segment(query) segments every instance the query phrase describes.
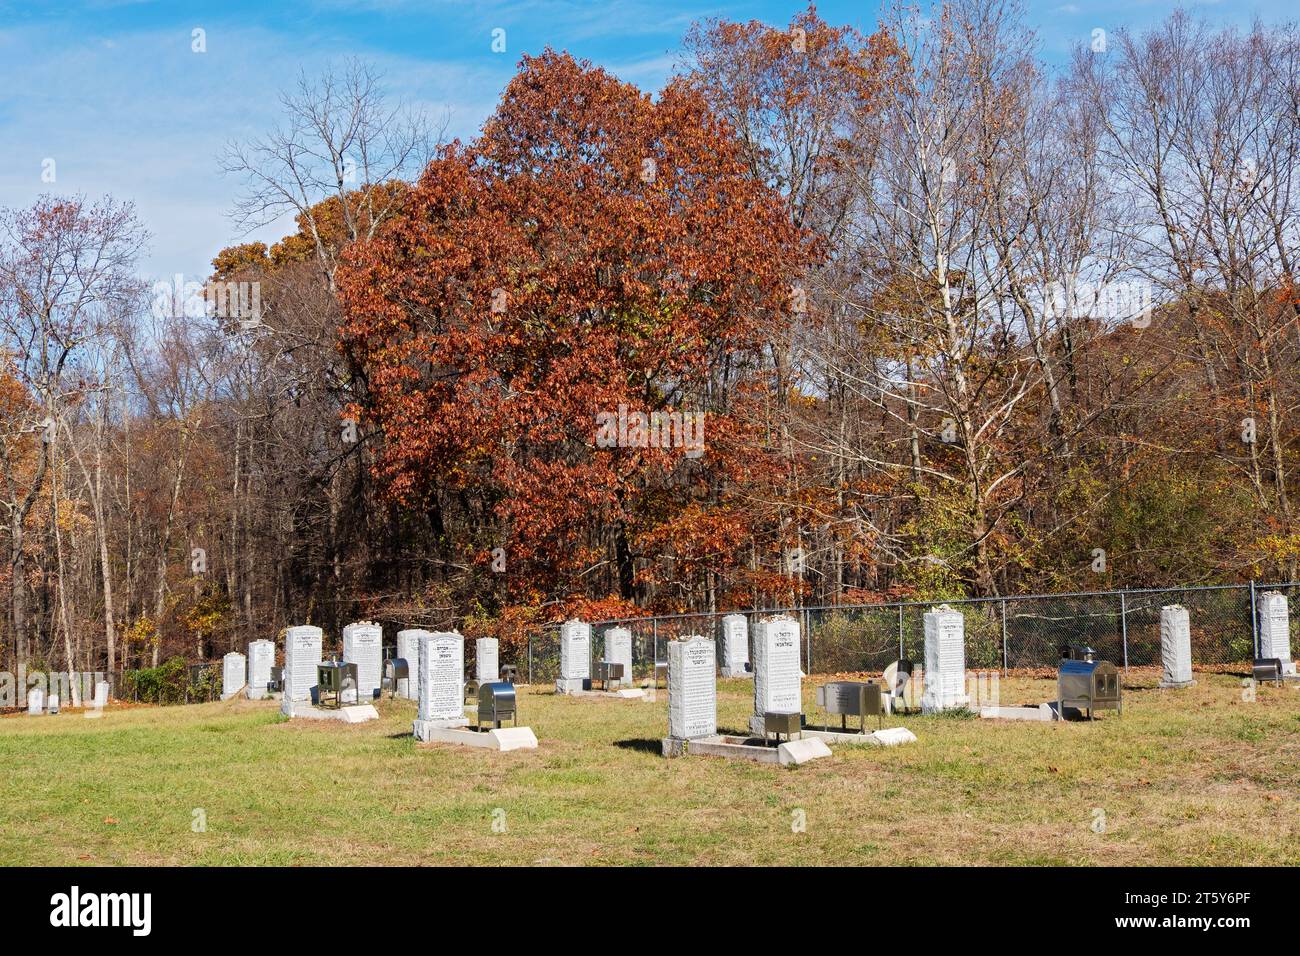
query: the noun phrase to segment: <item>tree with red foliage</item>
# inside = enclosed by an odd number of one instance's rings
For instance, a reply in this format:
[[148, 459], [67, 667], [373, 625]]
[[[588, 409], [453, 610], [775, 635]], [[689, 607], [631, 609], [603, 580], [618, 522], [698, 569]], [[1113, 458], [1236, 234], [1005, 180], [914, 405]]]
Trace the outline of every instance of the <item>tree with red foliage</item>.
[[[478, 142], [445, 148], [406, 199], [404, 210], [372, 240], [354, 244], [338, 277], [345, 312], [344, 345], [360, 360], [369, 399], [357, 416], [382, 436], [377, 472], [392, 498], [434, 510], [472, 509], [481, 539], [462, 543], [482, 558], [493, 544], [504, 549], [514, 596], [588, 586], [584, 576], [601, 569], [623, 600], [634, 596], [637, 538], [690, 500], [698, 510], [726, 509], [727, 483], [763, 468], [763, 435], [740, 436], [728, 406], [739, 382], [758, 368], [764, 342], [788, 322], [790, 284], [807, 265], [808, 249], [777, 194], [750, 176], [737, 141], [688, 86], [674, 82], [656, 100], [565, 53], [525, 58]], [[706, 414], [703, 455], [678, 447], [597, 447], [598, 421], [625, 414]], [[672, 486], [670, 502], [655, 492]]]

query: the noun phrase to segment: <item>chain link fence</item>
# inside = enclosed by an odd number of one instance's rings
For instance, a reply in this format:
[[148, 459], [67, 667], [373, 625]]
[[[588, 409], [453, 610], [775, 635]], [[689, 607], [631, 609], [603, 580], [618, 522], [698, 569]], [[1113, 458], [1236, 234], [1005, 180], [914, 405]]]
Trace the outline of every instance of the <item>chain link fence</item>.
[[[1294, 602], [1300, 583], [1250, 584], [962, 599], [947, 601], [706, 612], [592, 622], [592, 660], [602, 659], [605, 631], [620, 626], [632, 631], [634, 678], [653, 678], [655, 663], [665, 661], [667, 641], [698, 634], [720, 641], [723, 617], [735, 613], [746, 617], [750, 633], [761, 618], [781, 612], [799, 619], [804, 643], [804, 665], [809, 673], [880, 671], [897, 658], [924, 659], [924, 613], [944, 603], [964, 614], [967, 666], [974, 670], [1056, 668], [1063, 646], [1075, 642], [1093, 647], [1100, 657], [1124, 668], [1161, 664], [1160, 611], [1166, 605], [1181, 604], [1189, 610], [1193, 663], [1200, 666], [1247, 664], [1258, 654], [1257, 594], [1277, 590]], [[530, 684], [554, 681], [559, 671], [559, 624], [554, 624], [529, 638], [527, 672]], [[1295, 616], [1290, 620], [1292, 647], [1298, 647]]]

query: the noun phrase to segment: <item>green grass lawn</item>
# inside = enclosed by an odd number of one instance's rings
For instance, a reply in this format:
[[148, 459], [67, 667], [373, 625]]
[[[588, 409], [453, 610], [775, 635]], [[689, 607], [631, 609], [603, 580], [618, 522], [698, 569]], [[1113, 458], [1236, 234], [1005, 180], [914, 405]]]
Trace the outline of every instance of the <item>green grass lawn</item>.
[[[380, 721], [357, 726], [281, 719], [277, 703], [240, 700], [184, 707], [111, 709], [98, 721], [75, 715], [0, 718], [0, 862], [7, 865], [483, 864], [1300, 864], [1300, 688], [1261, 687], [1254, 702], [1243, 701], [1238, 677], [1198, 674], [1199, 685], [1185, 691], [1157, 691], [1154, 673], [1128, 676], [1124, 716], [1063, 725], [915, 716], [892, 721], [913, 729], [920, 741], [900, 748], [837, 747], [832, 758], [789, 769], [709, 757], [661, 758], [658, 743], [666, 731], [666, 693], [651, 701], [559, 698], [544, 688], [520, 688], [521, 713], [540, 739], [540, 749], [502, 754], [445, 745], [417, 745], [410, 734], [415, 703], [383, 700]], [[740, 730], [752, 706], [748, 682], [722, 681], [719, 698], [720, 728]], [[1002, 681], [1002, 702], [1015, 704], [1054, 697], [1054, 681], [1014, 678]], [[206, 817], [206, 832], [193, 831], [197, 809]]]

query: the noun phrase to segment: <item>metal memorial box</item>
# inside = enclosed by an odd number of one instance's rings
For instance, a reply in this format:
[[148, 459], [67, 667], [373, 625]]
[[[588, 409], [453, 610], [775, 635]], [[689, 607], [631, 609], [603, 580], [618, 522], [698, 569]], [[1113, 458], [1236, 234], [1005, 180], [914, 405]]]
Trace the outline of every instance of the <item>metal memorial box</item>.
[[796, 734], [802, 735], [802, 715], [798, 713], [765, 713], [763, 717], [764, 737], [775, 734], [779, 743], [782, 734], [791, 739]]
[[608, 689], [610, 682], [621, 682], [624, 677], [624, 664], [620, 662], [598, 661], [593, 663], [591, 679], [592, 683], [600, 682], [604, 688]]
[[332, 705], [337, 708], [342, 706], [344, 691], [348, 689], [355, 690], [358, 686], [358, 671], [356, 663], [335, 661], [317, 665], [317, 682], [319, 689], [319, 702], [324, 706], [327, 693], [333, 696]]
[[1058, 716], [1063, 720], [1065, 707], [1072, 707], [1085, 712], [1091, 720], [1093, 711], [1104, 709], [1114, 709], [1122, 715], [1122, 690], [1120, 676], [1115, 666], [1105, 661], [1062, 660], [1058, 674]]
[[1253, 678], [1258, 683], [1269, 681], [1279, 684], [1283, 681], [1283, 666], [1280, 658], [1256, 658], [1253, 662]]
[[396, 695], [400, 680], [409, 680], [410, 676], [409, 662], [405, 658], [397, 657], [388, 659], [384, 663], [383, 682], [387, 684], [391, 697]]
[[860, 730], [865, 733], [865, 717], [874, 715], [880, 720], [883, 715], [881, 696], [881, 685], [873, 682], [834, 681], [816, 687], [815, 705], [827, 715], [841, 715], [842, 730], [847, 728], [847, 717], [859, 717]]
[[478, 689], [477, 722], [480, 728], [486, 723], [490, 723], [496, 728], [500, 728], [503, 719], [509, 719], [517, 725], [517, 700], [514, 686], [506, 682], [482, 682]]

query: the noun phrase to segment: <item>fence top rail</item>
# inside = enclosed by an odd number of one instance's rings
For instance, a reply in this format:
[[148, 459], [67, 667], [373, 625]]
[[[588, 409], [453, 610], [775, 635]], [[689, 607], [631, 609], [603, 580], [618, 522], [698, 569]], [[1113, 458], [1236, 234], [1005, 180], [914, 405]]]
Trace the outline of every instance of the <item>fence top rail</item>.
[[[740, 608], [724, 611], [701, 611], [595, 620], [588, 623], [593, 627], [600, 627], [684, 620], [691, 618], [718, 618], [732, 614], [753, 615], [787, 614], [796, 615], [808, 612], [843, 611], [879, 611], [965, 604], [1112, 597], [1189, 592], [1236, 590], [1264, 590], [1300, 587], [1300, 582], [1259, 583], [1254, 581], [1241, 584], [1204, 585], [1176, 585], [1154, 588], [1130, 588], [1107, 591], [1047, 593], [997, 596], [984, 596], [917, 601], [777, 607], [769, 608]], [[543, 625], [543, 631], [558, 629], [563, 622], [551, 622]]]

